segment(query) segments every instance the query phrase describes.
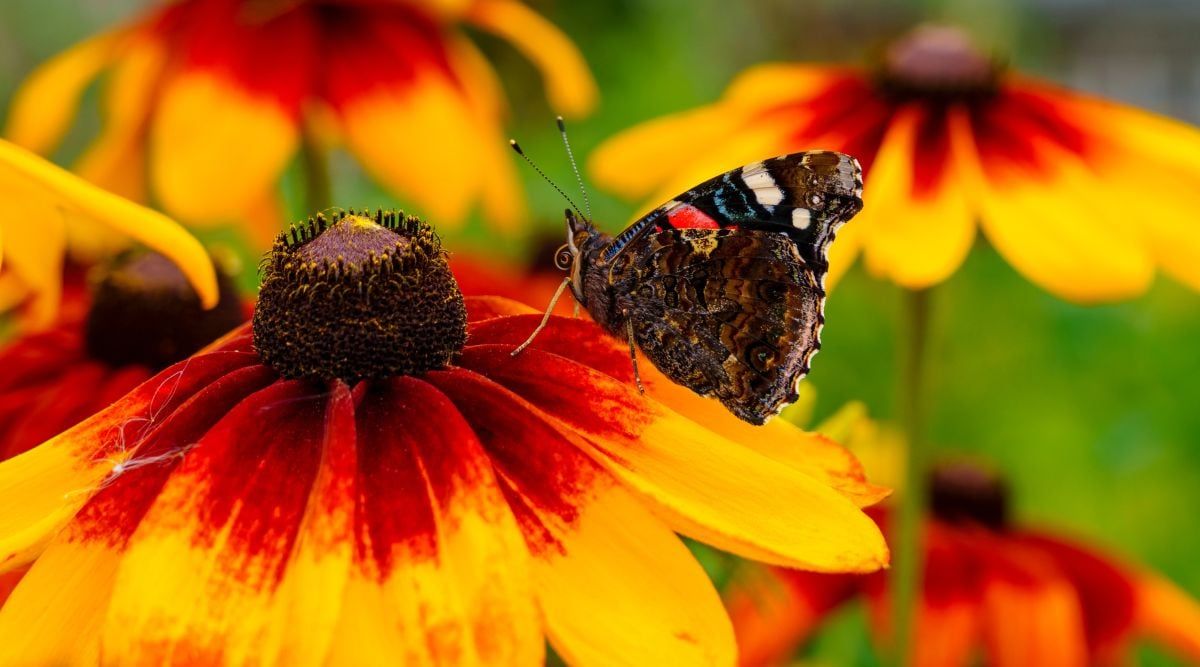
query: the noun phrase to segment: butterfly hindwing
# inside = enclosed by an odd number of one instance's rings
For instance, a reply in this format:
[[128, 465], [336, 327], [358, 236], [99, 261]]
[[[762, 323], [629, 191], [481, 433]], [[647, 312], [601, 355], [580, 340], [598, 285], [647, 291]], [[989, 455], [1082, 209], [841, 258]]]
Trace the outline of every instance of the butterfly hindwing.
[[649, 236], [640, 251], [623, 258], [621, 276], [615, 283], [618, 309], [628, 312], [637, 345], [671, 379], [701, 394], [718, 397], [737, 417], [760, 424], [797, 397], [797, 382], [808, 370], [809, 360], [818, 347], [824, 294], [818, 278], [787, 235], [753, 229], [717, 228], [668, 229]]

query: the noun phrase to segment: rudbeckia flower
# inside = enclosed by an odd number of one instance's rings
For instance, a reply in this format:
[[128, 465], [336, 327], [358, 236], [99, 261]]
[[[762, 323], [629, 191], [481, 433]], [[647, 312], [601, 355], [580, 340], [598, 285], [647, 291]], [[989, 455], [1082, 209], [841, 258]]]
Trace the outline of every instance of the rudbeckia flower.
[[551, 104], [566, 115], [586, 112], [595, 102], [595, 84], [574, 45], [552, 25], [517, 0], [410, 2], [399, 0], [183, 0], [166, 4], [131, 23], [78, 44], [35, 71], [15, 98], [6, 135], [40, 153], [54, 148], [68, 127], [85, 86], [106, 71], [103, 132], [78, 164], [82, 174], [137, 200], [147, 197], [145, 183], [168, 211], [187, 221], [267, 221], [249, 229], [268, 244], [277, 231], [278, 215], [265, 214], [275, 208], [277, 179], [305, 140], [321, 145], [338, 136], [378, 181], [446, 223], [458, 222], [479, 201], [489, 221], [510, 227], [520, 220], [523, 204], [500, 124], [505, 99], [494, 70], [461, 29], [467, 25], [508, 40], [540, 69]]
[[219, 275], [220, 300], [215, 308], [205, 309], [182, 273], [161, 254], [130, 251], [95, 269], [86, 288], [80, 276], [70, 282], [57, 323], [48, 330], [26, 333], [0, 347], [0, 444], [0, 460], [11, 458], [63, 431], [104, 408], [165, 367], [182, 360], [246, 320], [231, 281]]
[[731, 440], [636, 390], [625, 347], [589, 323], [556, 317], [528, 351], [511, 356], [541, 316], [503, 298], [462, 298], [431, 228], [400, 214], [309, 221], [278, 240], [267, 260], [254, 322], [159, 374], [83, 423], [0, 466], [0, 570], [32, 564], [0, 612], [0, 663], [80, 664], [103, 658], [127, 664], [542, 664], [545, 638], [573, 664], [729, 664], [735, 659], [732, 631], [712, 585], [672, 529], [753, 559], [819, 571], [869, 572], [887, 563], [881, 532], [859, 508], [879, 498], [851, 456], [822, 438], [799, 434], [788, 443], [796, 453], [786, 460]]
[[61, 298], [65, 254], [70, 232], [87, 227], [102, 227], [154, 249], [176, 263], [195, 289], [205, 307], [213, 307], [218, 297], [214, 269], [203, 247], [173, 220], [97, 187], [10, 143], [0, 140], [0, 191], [6, 209], [0, 220], [0, 301], [6, 309], [25, 301], [24, 314], [30, 326], [41, 329], [53, 323]]
[[[1014, 525], [1008, 517], [1006, 488], [995, 476], [972, 465], [960, 463], [937, 468], [932, 476], [929, 516], [925, 524], [924, 573], [918, 609], [914, 665], [934, 667], [981, 664], [999, 667], [1033, 665], [1076, 666], [1125, 663], [1131, 643], [1138, 638], [1151, 638], [1189, 661], [1200, 661], [1200, 604], [1163, 577], [1055, 533]], [[784, 664], [829, 614], [852, 599], [866, 599], [879, 642], [887, 643], [890, 610], [887, 576], [820, 575], [781, 568], [749, 572], [728, 592], [728, 605], [736, 632], [743, 666]], [[886, 512], [872, 507], [871, 515], [886, 526]]]
[[1200, 189], [1200, 132], [1191, 126], [1130, 107], [1075, 92], [1009, 70], [976, 48], [960, 30], [942, 27], [920, 27], [888, 48], [876, 68], [766, 63], [742, 73], [716, 104], [651, 121], [622, 133], [595, 151], [590, 166], [596, 182], [625, 197], [664, 201], [702, 178], [765, 155], [820, 148], [842, 151], [859, 158], [866, 175], [865, 209], [832, 247], [831, 272], [841, 274], [860, 253], [869, 272], [914, 290], [943, 282], [960, 267], [980, 228], [997, 251], [1022, 275], [1055, 295], [1080, 302], [1113, 300], [1143, 293], [1158, 268], [1194, 289], [1200, 289], [1200, 229], [1193, 222]]

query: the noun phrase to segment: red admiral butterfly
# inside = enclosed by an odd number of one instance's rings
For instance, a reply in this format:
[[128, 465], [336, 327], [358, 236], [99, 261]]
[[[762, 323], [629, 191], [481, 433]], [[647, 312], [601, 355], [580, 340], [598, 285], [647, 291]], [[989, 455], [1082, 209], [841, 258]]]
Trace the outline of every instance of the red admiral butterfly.
[[[820, 346], [828, 249], [837, 229], [862, 209], [862, 171], [856, 159], [830, 150], [796, 153], [753, 163], [705, 181], [636, 221], [614, 238], [597, 230], [591, 222], [567, 210], [567, 242], [555, 262], [569, 273], [554, 300], [568, 284], [577, 302], [607, 331], [628, 339], [632, 356], [634, 343], [668, 377], [702, 395], [713, 395], [740, 419], [761, 425], [798, 397], [797, 383], [808, 372], [810, 359]], [[532, 341], [540, 326], [514, 355]]]

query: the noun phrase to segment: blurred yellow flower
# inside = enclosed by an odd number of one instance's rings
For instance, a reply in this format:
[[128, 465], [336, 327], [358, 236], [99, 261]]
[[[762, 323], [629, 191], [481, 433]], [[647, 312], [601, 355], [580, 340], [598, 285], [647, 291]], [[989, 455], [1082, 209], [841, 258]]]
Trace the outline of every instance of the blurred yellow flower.
[[145, 244], [175, 262], [192, 284], [206, 308], [215, 305], [217, 298], [217, 285], [213, 267], [201, 244], [170, 218], [126, 200], [89, 183], [10, 143], [0, 140], [0, 196], [5, 202], [5, 213], [0, 219], [0, 299], [8, 305], [28, 299], [27, 317], [32, 327], [44, 327], [52, 322], [59, 305], [62, 286], [63, 258], [69, 234], [68, 225], [79, 228], [102, 226]]
[[488, 221], [509, 228], [519, 220], [524, 206], [500, 124], [505, 99], [493, 68], [459, 28], [463, 23], [507, 39], [540, 69], [551, 104], [564, 114], [582, 114], [592, 107], [597, 93], [588, 68], [571, 42], [544, 19], [516, 0], [471, 0], [424, 3], [389, 0], [181, 0], [156, 9], [131, 24], [81, 42], [35, 71], [16, 97], [6, 132], [12, 140], [42, 154], [56, 146], [71, 122], [84, 88], [105, 71], [104, 130], [77, 166], [86, 177], [142, 202], [151, 193], [169, 212], [188, 222], [256, 220], [255, 237], [266, 243], [278, 229], [276, 181], [305, 139], [324, 143], [339, 136], [379, 182], [407, 198], [444, 226], [458, 222], [480, 201]]
[[741, 74], [716, 104], [645, 123], [613, 138], [594, 153], [590, 166], [596, 181], [620, 195], [660, 202], [715, 173], [769, 155], [816, 148], [838, 150], [858, 157], [867, 173], [864, 212], [842, 231], [831, 252], [831, 279], [845, 271], [860, 252], [870, 273], [916, 290], [944, 281], [961, 265], [975, 239], [977, 223], [1000, 254], [1028, 279], [1061, 297], [1084, 303], [1131, 297], [1146, 290], [1157, 268], [1200, 290], [1200, 228], [1193, 220], [1200, 198], [1200, 130], [1178, 122], [1007, 72], [955, 28], [922, 27], [890, 46], [877, 69], [797, 64], [763, 64]]

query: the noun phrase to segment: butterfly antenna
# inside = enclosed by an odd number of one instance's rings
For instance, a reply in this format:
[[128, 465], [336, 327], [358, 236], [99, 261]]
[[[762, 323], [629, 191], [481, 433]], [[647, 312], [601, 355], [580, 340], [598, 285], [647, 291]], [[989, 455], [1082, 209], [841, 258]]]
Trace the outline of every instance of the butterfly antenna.
[[586, 212], [585, 221], [591, 222], [590, 200], [571, 148], [566, 131], [564, 121], [562, 115], [556, 118], [558, 128], [572, 168], [580, 188], [584, 203]]
[[510, 139], [510, 144], [514, 151], [519, 155], [554, 189], [561, 195], [580, 216], [583, 216], [578, 207], [570, 197], [558, 186], [528, 157], [515, 139]]

